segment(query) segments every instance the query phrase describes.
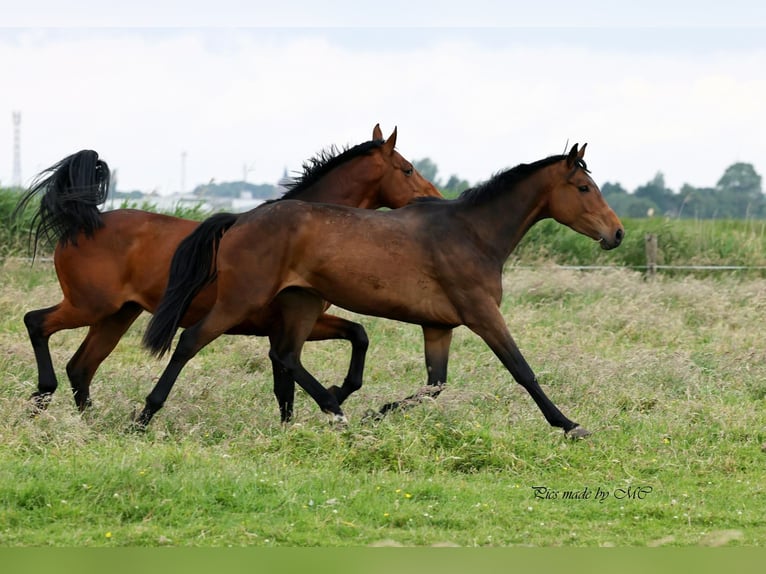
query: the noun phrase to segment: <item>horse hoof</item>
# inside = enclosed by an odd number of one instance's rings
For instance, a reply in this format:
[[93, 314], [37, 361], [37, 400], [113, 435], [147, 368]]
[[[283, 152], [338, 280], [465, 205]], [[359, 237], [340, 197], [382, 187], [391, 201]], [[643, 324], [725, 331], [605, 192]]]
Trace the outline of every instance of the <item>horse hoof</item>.
[[147, 429], [151, 416], [147, 416], [145, 412], [142, 411], [140, 414], [136, 415], [135, 410], [134, 410], [131, 416], [131, 420], [128, 427], [128, 432], [135, 433], [144, 433]]
[[581, 426], [577, 426], [564, 433], [566, 437], [573, 440], [582, 439], [592, 434], [591, 432]]
[[42, 412], [47, 409], [52, 400], [52, 393], [35, 392], [30, 396], [30, 400], [32, 403], [33, 416]]
[[85, 413], [87, 410], [91, 410], [93, 408], [93, 404], [92, 400], [89, 398], [84, 401], [84, 402], [77, 404], [78, 411], [81, 413]]
[[338, 428], [346, 428], [348, 425], [348, 421], [347, 417], [343, 414], [332, 414], [330, 420], [330, 424]]
[[126, 430], [130, 434], [144, 434], [147, 430], [147, 424], [143, 423], [136, 419], [130, 421]]

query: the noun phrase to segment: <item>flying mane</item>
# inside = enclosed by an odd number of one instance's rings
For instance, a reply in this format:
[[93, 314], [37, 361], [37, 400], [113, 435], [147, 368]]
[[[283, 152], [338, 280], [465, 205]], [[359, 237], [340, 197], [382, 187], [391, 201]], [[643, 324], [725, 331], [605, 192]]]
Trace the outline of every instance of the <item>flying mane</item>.
[[[464, 191], [456, 200], [470, 204], [476, 204], [493, 197], [497, 194], [513, 187], [527, 177], [539, 170], [560, 161], [566, 159], [567, 155], [555, 155], [527, 164], [521, 164], [497, 174], [488, 180]], [[578, 160], [577, 167], [587, 172], [588, 170], [584, 160]]]
[[340, 149], [334, 145], [320, 152], [315, 156], [303, 162], [302, 168], [303, 173], [283, 183], [288, 190], [278, 199], [299, 199], [302, 193], [331, 171], [340, 165], [354, 158], [366, 155], [383, 145], [384, 140], [372, 140], [348, 148]]

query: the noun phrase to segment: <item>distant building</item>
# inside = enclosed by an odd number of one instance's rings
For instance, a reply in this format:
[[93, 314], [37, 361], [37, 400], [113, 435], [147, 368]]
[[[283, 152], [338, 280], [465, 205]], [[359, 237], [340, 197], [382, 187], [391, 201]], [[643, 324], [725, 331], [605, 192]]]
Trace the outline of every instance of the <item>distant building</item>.
[[265, 202], [263, 199], [253, 198], [252, 192], [246, 191], [242, 191], [239, 198], [231, 199], [231, 204], [230, 211], [236, 213], [240, 213], [248, 211]]

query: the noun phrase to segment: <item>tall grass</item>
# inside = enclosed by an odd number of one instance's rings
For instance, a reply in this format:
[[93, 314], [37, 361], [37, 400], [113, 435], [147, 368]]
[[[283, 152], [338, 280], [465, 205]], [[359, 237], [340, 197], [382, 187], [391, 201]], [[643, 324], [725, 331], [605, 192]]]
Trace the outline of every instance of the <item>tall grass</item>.
[[562, 265], [604, 265], [643, 268], [647, 265], [645, 237], [649, 233], [658, 237], [658, 264], [672, 266], [706, 265], [766, 267], [766, 220], [683, 220], [659, 218], [648, 219], [623, 219], [626, 237], [619, 249], [608, 251], [595, 249], [577, 233], [550, 220], [543, 221], [532, 228], [514, 253], [513, 260], [519, 264], [541, 261], [552, 262]]
[[[503, 312], [513, 334], [549, 396], [570, 416], [595, 432], [587, 440], [572, 442], [546, 424], [530, 397], [514, 382], [485, 345], [465, 329], [457, 329], [452, 348], [448, 386], [439, 398], [372, 424], [361, 421], [366, 410], [414, 392], [425, 380], [420, 330], [413, 326], [352, 315], [367, 327], [371, 342], [364, 387], [347, 401], [348, 429], [333, 429], [305, 393], [298, 391], [295, 423], [282, 428], [272, 391], [266, 340], [222, 336], [191, 362], [145, 435], [128, 432], [130, 415], [142, 402], [165, 363], [149, 359], [139, 345], [145, 319], [140, 320], [97, 374], [93, 387], [94, 409], [79, 416], [68, 391], [64, 366], [84, 335], [84, 330], [58, 334], [50, 342], [61, 385], [48, 411], [31, 419], [27, 398], [35, 387], [36, 367], [21, 319], [26, 310], [56, 303], [60, 295], [50, 264], [7, 263], [0, 274], [0, 511], [0, 545], [187, 546], [453, 545], [468, 546], [762, 546], [766, 540], [766, 485], [763, 481], [766, 433], [766, 358], [760, 329], [766, 308], [766, 280], [758, 277], [662, 277], [649, 281], [631, 270], [581, 272], [556, 268], [532, 269], [508, 267], [504, 280]], [[326, 385], [338, 383], [346, 370], [349, 348], [339, 341], [307, 344], [303, 363]]]

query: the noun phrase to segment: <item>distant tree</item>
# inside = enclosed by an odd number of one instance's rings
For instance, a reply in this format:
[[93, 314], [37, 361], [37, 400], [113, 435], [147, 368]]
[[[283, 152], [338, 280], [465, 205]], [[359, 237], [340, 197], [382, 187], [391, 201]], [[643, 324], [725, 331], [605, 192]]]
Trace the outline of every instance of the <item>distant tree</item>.
[[606, 201], [617, 214], [622, 217], [627, 217], [642, 218], [654, 213], [659, 213], [660, 209], [653, 201], [645, 197], [637, 197], [633, 194], [628, 193], [619, 183], [612, 183], [606, 182], [601, 187], [601, 191]]
[[607, 201], [612, 197], [624, 196], [628, 194], [627, 190], [624, 189], [621, 184], [617, 183], [606, 182], [600, 187], [602, 194]]
[[637, 188], [634, 193], [635, 197], [640, 199], [647, 200], [656, 206], [658, 214], [676, 216], [680, 205], [680, 201], [678, 196], [674, 194], [672, 190], [668, 189], [665, 184], [664, 175], [658, 171], [654, 178], [645, 184]]
[[717, 183], [716, 187], [720, 202], [726, 213], [726, 216], [738, 218], [753, 217], [764, 215], [764, 199], [761, 184], [761, 177], [751, 164], [739, 162], [728, 167]]
[[714, 188], [696, 188], [688, 184], [684, 184], [679, 193], [681, 201], [677, 215], [682, 218], [711, 219], [719, 217], [721, 213], [721, 208], [718, 195]]
[[445, 197], [450, 198], [456, 197], [471, 186], [467, 180], [462, 180], [456, 174], [451, 175], [445, 185], [438, 176], [438, 166], [429, 158], [424, 158], [419, 160], [413, 160], [413, 165], [421, 174], [426, 179], [435, 185], [442, 193]]
[[466, 180], [462, 180], [455, 174], [451, 175], [446, 184], [442, 187], [441, 192], [445, 197], [452, 198], [459, 196], [462, 192], [471, 187], [470, 183]]
[[429, 158], [425, 158], [418, 160], [413, 160], [413, 165], [423, 177], [438, 187], [440, 186], [437, 177], [438, 169], [436, 164]]

